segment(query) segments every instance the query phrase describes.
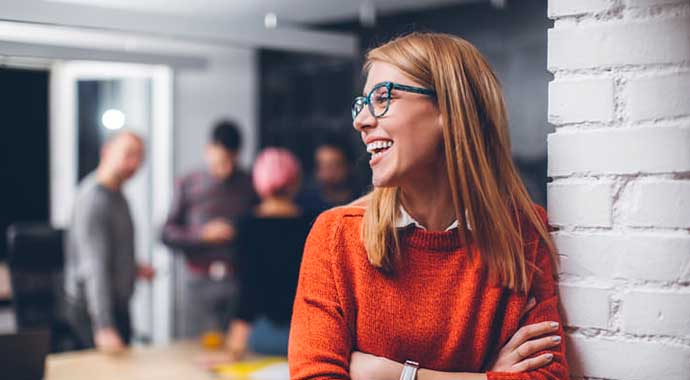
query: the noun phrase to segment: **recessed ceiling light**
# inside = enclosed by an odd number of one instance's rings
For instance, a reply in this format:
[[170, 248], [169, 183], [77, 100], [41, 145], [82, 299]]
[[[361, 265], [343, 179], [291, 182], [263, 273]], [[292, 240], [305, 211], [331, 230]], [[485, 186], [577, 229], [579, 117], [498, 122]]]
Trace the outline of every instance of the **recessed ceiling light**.
[[272, 12], [267, 12], [264, 18], [264, 22], [265, 28], [270, 29], [275, 29], [277, 26], [278, 21], [277, 16], [276, 14]]

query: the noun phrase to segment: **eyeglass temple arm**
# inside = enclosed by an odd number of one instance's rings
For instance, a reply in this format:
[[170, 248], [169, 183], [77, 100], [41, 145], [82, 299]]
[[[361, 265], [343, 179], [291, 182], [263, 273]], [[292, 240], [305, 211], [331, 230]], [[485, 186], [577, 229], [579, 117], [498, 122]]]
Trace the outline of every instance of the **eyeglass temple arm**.
[[394, 83], [392, 86], [392, 88], [415, 93], [427, 95], [435, 95], [435, 91], [429, 89], [410, 86]]

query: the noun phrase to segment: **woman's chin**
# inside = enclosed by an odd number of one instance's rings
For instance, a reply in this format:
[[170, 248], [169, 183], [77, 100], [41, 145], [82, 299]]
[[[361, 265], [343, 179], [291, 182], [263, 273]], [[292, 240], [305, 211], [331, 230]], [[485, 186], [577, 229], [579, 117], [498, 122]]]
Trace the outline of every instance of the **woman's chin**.
[[376, 173], [375, 172], [372, 176], [372, 184], [373, 186], [378, 188], [378, 187], [382, 188], [391, 187], [397, 186], [396, 185], [390, 176], [382, 175], [376, 175]]

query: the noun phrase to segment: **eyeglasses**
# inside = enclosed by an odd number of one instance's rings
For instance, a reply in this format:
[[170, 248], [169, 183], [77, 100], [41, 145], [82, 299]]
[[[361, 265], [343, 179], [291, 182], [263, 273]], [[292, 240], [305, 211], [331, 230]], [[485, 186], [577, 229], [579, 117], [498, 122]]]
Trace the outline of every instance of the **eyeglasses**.
[[387, 81], [376, 84], [371, 90], [367, 96], [361, 96], [354, 98], [351, 109], [353, 121], [364, 108], [365, 105], [368, 106], [370, 112], [375, 118], [379, 118], [385, 115], [389, 108], [391, 97], [391, 90], [395, 89], [408, 92], [420, 94], [432, 97], [436, 94], [433, 90], [424, 88], [409, 86]]

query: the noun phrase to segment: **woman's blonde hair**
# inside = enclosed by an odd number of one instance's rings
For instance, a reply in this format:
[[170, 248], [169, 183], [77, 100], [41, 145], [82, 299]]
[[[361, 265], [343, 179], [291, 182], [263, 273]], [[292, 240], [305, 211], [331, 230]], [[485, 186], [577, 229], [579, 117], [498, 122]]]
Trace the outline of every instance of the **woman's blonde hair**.
[[[461, 38], [445, 34], [429, 33], [413, 33], [395, 39], [368, 52], [364, 68], [366, 74], [374, 62], [384, 62], [392, 65], [423, 87], [436, 90], [435, 100], [443, 121], [444, 150], [454, 209], [460, 226], [457, 230], [464, 245], [472, 244], [479, 250], [482, 261], [487, 265], [490, 279], [501, 286], [525, 292], [529, 289], [528, 271], [521, 228], [521, 219], [531, 224], [546, 244], [555, 262], [555, 251], [547, 227], [534, 207], [512, 161], [506, 109], [500, 84], [486, 60], [474, 46]], [[370, 195], [363, 222], [362, 235], [369, 259], [374, 266], [390, 271], [400, 255], [400, 242], [395, 223], [399, 213], [399, 188], [374, 188]]]

